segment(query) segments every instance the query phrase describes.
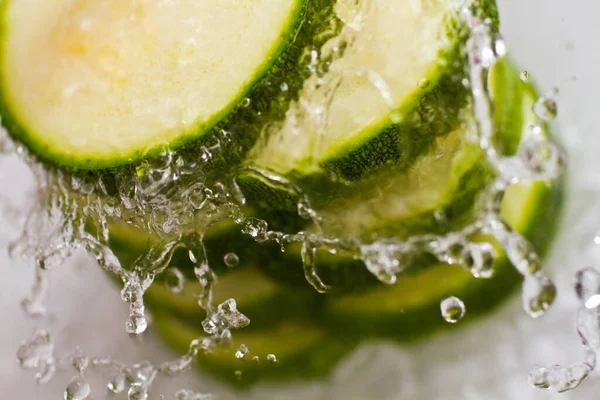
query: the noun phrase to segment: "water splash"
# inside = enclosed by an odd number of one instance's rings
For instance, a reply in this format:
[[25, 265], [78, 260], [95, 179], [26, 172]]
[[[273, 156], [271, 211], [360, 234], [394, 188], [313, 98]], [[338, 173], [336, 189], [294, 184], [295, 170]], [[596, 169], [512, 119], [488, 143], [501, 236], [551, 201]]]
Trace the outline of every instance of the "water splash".
[[21, 367], [25, 369], [36, 369], [35, 380], [39, 383], [45, 383], [51, 379], [56, 369], [56, 363], [54, 355], [54, 345], [53, 340], [49, 332], [45, 330], [39, 330], [31, 338], [21, 343], [20, 347], [17, 351], [17, 359]]
[[538, 366], [533, 369], [529, 376], [529, 382], [533, 387], [562, 392], [573, 390], [583, 382], [596, 367], [600, 351], [600, 272], [592, 268], [586, 268], [576, 272], [574, 280], [574, 290], [580, 302], [580, 307], [577, 314], [577, 332], [580, 338], [584, 353], [584, 360], [567, 366], [553, 365], [548, 367]]
[[[128, 392], [129, 399], [145, 399], [157, 373], [168, 375], [188, 368], [197, 354], [231, 342], [231, 330], [244, 328], [251, 322], [237, 307], [235, 300], [230, 299], [214, 307], [211, 293], [218, 279], [208, 262], [202, 243], [203, 233], [218, 220], [230, 219], [247, 235], [260, 243], [273, 242], [284, 246], [295, 243], [303, 245], [301, 255], [307, 281], [319, 292], [326, 292], [329, 286], [320, 279], [316, 255], [318, 249], [362, 260], [368, 270], [382, 282], [393, 285], [406, 268], [402, 257], [414, 253], [430, 253], [446, 264], [461, 264], [476, 278], [491, 278], [497, 254], [493, 246], [473, 239], [482, 233], [493, 236], [502, 246], [514, 266], [525, 278], [523, 289], [523, 308], [533, 317], [541, 316], [553, 302], [557, 289], [542, 272], [539, 259], [528, 242], [500, 219], [499, 204], [509, 184], [530, 180], [550, 181], [558, 176], [564, 163], [560, 151], [544, 137], [541, 125], [534, 125], [514, 156], [506, 156], [496, 147], [493, 111], [486, 83], [488, 69], [507, 52], [503, 40], [490, 24], [471, 14], [470, 2], [464, 2], [462, 12], [472, 34], [467, 44], [469, 58], [469, 79], [464, 83], [472, 90], [477, 139], [499, 177], [481, 197], [478, 221], [460, 231], [442, 235], [415, 236], [406, 241], [385, 239], [370, 244], [302, 232], [287, 234], [270, 230], [267, 221], [245, 215], [243, 211], [245, 200], [234, 182], [239, 171], [224, 171], [217, 181], [209, 176], [210, 168], [225, 154], [238, 154], [234, 142], [226, 131], [212, 143], [201, 145], [195, 155], [166, 151], [159, 158], [142, 162], [131, 171], [122, 171], [109, 178], [76, 177], [38, 165], [22, 147], [19, 151], [36, 173], [39, 189], [22, 237], [12, 248], [12, 254], [33, 254], [37, 261], [36, 282], [25, 308], [32, 315], [44, 314], [45, 272], [59, 265], [81, 245], [95, 256], [100, 266], [123, 281], [122, 298], [131, 308], [125, 331], [135, 335], [145, 332], [148, 325], [143, 297], [157, 275], [162, 274], [168, 287], [175, 292], [182, 291], [184, 280], [180, 270], [168, 268], [175, 249], [187, 249], [202, 291], [196, 294], [198, 305], [208, 313], [202, 325], [206, 335], [191, 342], [188, 353], [178, 359], [155, 366], [145, 362], [129, 366], [107, 358], [78, 358], [95, 367], [108, 367], [116, 371], [107, 386], [112, 393]], [[293, 104], [287, 115], [298, 133], [314, 128], [322, 135], [326, 126], [329, 106], [344, 76], [328, 73], [328, 65], [353, 45], [355, 33], [361, 29], [372, 1], [347, 2], [338, 17], [346, 23], [340, 34], [325, 44], [322, 49], [310, 49], [308, 68], [314, 73], [304, 86], [315, 96]], [[155, 243], [130, 266], [123, 266], [108, 244], [110, 219], [120, 220], [160, 238], [160, 243]], [[263, 171], [254, 170], [262, 177], [298, 195], [298, 215], [319, 225], [321, 221], [306, 195], [285, 178]], [[55, 363], [52, 355], [35, 358], [20, 357], [25, 368], [40, 368], [40, 381], [50, 379]], [[464, 304], [457, 298], [446, 298], [441, 305], [442, 313], [449, 322], [458, 322], [464, 313]], [[387, 103], [392, 100], [386, 82], [373, 71], [349, 71], [365, 75]], [[541, 98], [533, 109], [542, 121], [556, 117], [556, 105], [551, 98]], [[86, 390], [83, 381], [77, 380], [69, 394], [74, 399]], [[235, 254], [227, 254], [222, 261], [232, 268], [240, 261]], [[185, 400], [203, 398], [191, 392], [181, 391], [175, 396]], [[315, 157], [321, 151], [318, 139], [312, 144]], [[75, 367], [81, 380], [86, 366]], [[43, 334], [31, 343], [45, 343]], [[269, 354], [266, 360], [277, 363], [275, 355]], [[247, 356], [240, 346], [235, 355]], [[422, 88], [430, 83], [422, 81], [417, 83]]]

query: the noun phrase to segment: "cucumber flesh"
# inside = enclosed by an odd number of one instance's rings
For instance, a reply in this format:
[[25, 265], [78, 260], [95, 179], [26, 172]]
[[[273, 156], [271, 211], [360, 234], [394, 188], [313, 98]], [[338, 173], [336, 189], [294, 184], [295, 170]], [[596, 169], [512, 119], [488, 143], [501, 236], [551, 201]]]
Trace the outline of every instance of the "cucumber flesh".
[[[342, 57], [333, 61], [324, 78], [326, 82], [321, 89], [307, 90], [314, 82], [308, 80], [298, 102], [294, 104], [282, 126], [259, 141], [252, 153], [252, 162], [255, 166], [285, 175], [303, 178], [312, 174], [322, 174], [326, 171], [344, 179], [353, 180], [365, 177], [385, 165], [394, 164], [401, 170], [407, 169], [421, 153], [430, 148], [435, 137], [445, 135], [457, 126], [459, 110], [466, 104], [468, 91], [462, 84], [464, 60], [457, 49], [461, 39], [454, 2], [443, 0], [416, 2], [409, 0], [388, 0], [371, 4], [358, 29], [352, 25], [346, 28], [354, 38]], [[335, 8], [341, 19], [350, 19], [345, 3], [339, 2]], [[302, 115], [302, 107], [307, 104], [315, 109]]]
[[64, 166], [83, 169], [107, 168], [122, 165], [145, 156], [157, 154], [166, 147], [174, 148], [207, 135], [215, 125], [239, 106], [258, 81], [263, 78], [294, 39], [306, 8], [306, 0], [257, 0], [242, 6], [235, 0], [144, 2], [129, 0], [90, 1], [53, 0], [41, 3], [9, 0], [1, 4], [0, 60], [2, 112], [3, 122], [12, 134], [27, 144], [41, 157]]

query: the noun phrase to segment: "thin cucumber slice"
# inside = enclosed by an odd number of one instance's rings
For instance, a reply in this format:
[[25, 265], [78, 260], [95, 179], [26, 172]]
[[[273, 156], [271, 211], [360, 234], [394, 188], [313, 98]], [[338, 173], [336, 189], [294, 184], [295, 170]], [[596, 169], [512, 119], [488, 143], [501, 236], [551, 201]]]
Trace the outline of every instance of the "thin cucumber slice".
[[[410, 167], [418, 157], [431, 147], [436, 137], [447, 135], [458, 125], [460, 109], [467, 103], [468, 91], [463, 84], [465, 59], [460, 51], [461, 27], [457, 17], [457, 3], [444, 0], [434, 0], [416, 3], [409, 0], [388, 0], [372, 3], [355, 31], [353, 40], [342, 57], [332, 62], [326, 75], [324, 79], [336, 83], [317, 90], [303, 90], [298, 104], [320, 105], [314, 112], [323, 120], [312, 125], [305, 123], [312, 115], [299, 119], [293, 107], [282, 127], [260, 141], [252, 152], [252, 164], [259, 168], [311, 182], [321, 180], [311, 175], [333, 175], [346, 180], [355, 180], [369, 175], [386, 165], [393, 164], [401, 172]], [[347, 12], [344, 3], [338, 3], [336, 10], [342, 16]], [[490, 17], [495, 18], [495, 7], [489, 5]]]
[[[316, 314], [323, 299], [311, 288], [293, 289], [280, 284], [267, 276], [258, 268], [251, 266], [239, 266], [218, 278], [217, 282], [213, 288], [212, 298], [215, 306], [227, 300], [232, 298], [236, 301], [238, 310], [251, 320], [250, 324], [244, 331], [263, 329], [279, 321], [288, 319], [295, 316]], [[203, 288], [196, 280], [190, 280], [184, 284], [184, 290], [180, 293], [175, 293], [170, 289], [158, 282], [150, 287], [145, 294], [144, 298], [150, 310], [157, 309], [175, 316], [194, 326], [200, 326], [206, 315], [204, 310], [200, 308], [195, 296], [203, 293]]]
[[[39, 156], [60, 166], [92, 170], [119, 166], [210, 136], [221, 122], [234, 118], [241, 131], [248, 125], [254, 128], [239, 138], [240, 146], [249, 147], [260, 128], [260, 117], [246, 122], [248, 115], [269, 114], [269, 109], [286, 108], [288, 99], [280, 98], [283, 82], [293, 93], [302, 83], [300, 56], [317, 32], [329, 27], [331, 3], [305, 0], [258, 0], [244, 6], [233, 0], [141, 2], [131, 0], [89, 1], [54, 0], [41, 3], [8, 0], [2, 3], [0, 15], [2, 29], [0, 33], [0, 110], [4, 124], [13, 136], [24, 142]], [[304, 17], [310, 17], [312, 21], [304, 23]]]
[[[331, 337], [327, 332], [303, 320], [289, 319], [262, 331], [248, 332], [243, 330], [232, 332], [233, 347], [206, 354], [200, 354], [197, 358], [198, 365], [207, 372], [219, 378], [240, 386], [248, 386], [260, 380], [267, 381], [284, 381], [292, 379], [306, 379], [325, 378], [336, 364], [356, 346], [357, 342], [351, 339]], [[186, 324], [166, 314], [155, 313], [154, 326], [156, 330], [170, 346], [180, 353], [186, 352], [191, 341], [205, 335], [201, 329]], [[246, 345], [251, 354], [241, 359], [235, 357], [236, 351], [242, 344]], [[259, 361], [252, 360], [254, 356], [258, 356]]]

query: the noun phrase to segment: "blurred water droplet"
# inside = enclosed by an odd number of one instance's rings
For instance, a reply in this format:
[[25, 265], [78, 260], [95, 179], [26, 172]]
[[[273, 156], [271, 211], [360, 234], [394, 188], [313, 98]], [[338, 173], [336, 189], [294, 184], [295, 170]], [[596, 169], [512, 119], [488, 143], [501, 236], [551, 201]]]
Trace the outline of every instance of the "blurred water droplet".
[[252, 359], [252, 361], [258, 364], [259, 362], [260, 364], [260, 358], [257, 356], [253, 356]]
[[284, 82], [280, 86], [280, 90], [283, 92], [285, 92], [289, 90], [288, 84]]
[[586, 268], [576, 272], [575, 278], [575, 291], [577, 296], [584, 306], [589, 309], [593, 309], [600, 306], [600, 272], [599, 272], [592, 268]]
[[515, 268], [524, 276], [533, 275], [541, 270], [541, 263], [538, 256], [530, 242], [525, 239], [519, 234], [516, 232], [510, 232], [507, 236], [503, 238], [503, 246], [509, 259]]
[[164, 281], [166, 286], [174, 293], [179, 293], [183, 292], [184, 288], [185, 278], [183, 274], [179, 269], [174, 267], [170, 267], [165, 273]]
[[251, 102], [250, 98], [244, 98], [242, 101], [242, 107], [247, 107], [249, 106]]
[[456, 297], [450, 296], [445, 298], [444, 298], [440, 304], [441, 313], [444, 320], [448, 322], [453, 324], [459, 322], [464, 316], [466, 312], [466, 308], [463, 301]]
[[245, 344], [241, 344], [238, 350], [236, 351], [235, 356], [238, 359], [242, 359], [246, 357], [249, 353], [249, 349], [248, 348]]
[[554, 301], [557, 293], [555, 285], [548, 277], [541, 275], [536, 275], [532, 276], [527, 276], [523, 282], [522, 295], [522, 299], [523, 309], [533, 318], [541, 317], [550, 308]]
[[125, 384], [126, 384], [124, 375], [120, 373], [117, 373], [110, 378], [107, 384], [107, 386], [110, 392], [117, 394], [122, 393], [125, 389]]
[[86, 400], [91, 393], [91, 388], [89, 384], [82, 375], [77, 375], [70, 381], [64, 393], [64, 400]]
[[141, 311], [139, 310], [134, 311], [129, 317], [128, 321], [126, 323], [126, 332], [130, 334], [141, 334], [145, 332], [148, 326], [148, 322], [146, 318], [143, 309]]
[[131, 385], [128, 391], [128, 400], [146, 400], [148, 396], [146, 387], [143, 384], [136, 382], [132, 384]]
[[17, 351], [17, 360], [23, 369], [37, 369], [35, 376], [37, 383], [44, 383], [49, 381], [52, 377], [56, 369], [54, 354], [54, 346], [52, 338], [48, 332], [44, 330], [39, 330], [29, 339], [22, 342]]
[[561, 393], [574, 389], [580, 385], [586, 378], [591, 371], [590, 366], [585, 363], [577, 363], [567, 367], [556, 365], [549, 367], [539, 366], [533, 369], [529, 375], [529, 381], [532, 386], [537, 388], [548, 389]]
[[423, 89], [428, 87], [430, 85], [430, 81], [428, 79], [424, 78], [422, 78], [418, 83], [417, 85], [418, 87]]
[[239, 257], [234, 253], [227, 253], [224, 257], [224, 262], [226, 266], [231, 268], [236, 267], [239, 263]]
[[198, 393], [188, 390], [180, 389], [182, 390], [177, 391], [176, 394], [176, 400], [213, 400], [213, 396], [212, 394], [202, 393]]
[[277, 357], [273, 354], [268, 354], [266, 358], [268, 359], [266, 360], [273, 364], [276, 364], [278, 362]]
[[489, 243], [473, 243], [466, 246], [461, 257], [461, 264], [470, 271], [473, 276], [477, 278], [491, 278], [493, 275], [493, 267], [496, 254], [493, 246]]
[[528, 71], [522, 71], [520, 74], [520, 79], [524, 82], [528, 82], [530, 79], [530, 75]]
[[545, 96], [541, 96], [536, 102], [533, 107], [534, 113], [541, 119], [545, 121], [553, 120], [557, 117], [558, 113], [558, 108], [555, 99], [551, 97]]
[[239, 380], [241, 380], [243, 376], [243, 375], [242, 371], [238, 370], [237, 369], [234, 373], [235, 377]]

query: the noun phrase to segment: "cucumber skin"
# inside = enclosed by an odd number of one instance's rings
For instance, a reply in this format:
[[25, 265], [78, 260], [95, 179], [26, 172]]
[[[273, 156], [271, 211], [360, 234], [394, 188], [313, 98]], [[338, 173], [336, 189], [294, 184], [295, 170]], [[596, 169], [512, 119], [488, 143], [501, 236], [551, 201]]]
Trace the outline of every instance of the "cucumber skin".
[[[341, 359], [357, 347], [358, 342], [350, 338], [327, 337], [303, 349], [290, 357], [278, 357], [278, 363], [273, 365], [263, 358], [258, 365], [249, 360], [241, 361], [234, 357], [235, 349], [231, 349], [230, 362], [222, 362], [214, 357], [199, 355], [196, 359], [198, 366], [204, 371], [239, 388], [248, 388], [259, 381], [274, 382], [285, 382], [293, 379], [310, 380], [326, 378]], [[201, 329], [188, 326], [181, 321], [172, 318], [165, 314], [156, 313], [154, 317], [154, 327], [159, 335], [177, 352], [183, 354], [188, 350], [189, 343], [194, 339], [205, 335]], [[236, 379], [235, 371], [242, 371], [242, 379]], [[301, 335], [301, 330], [296, 334]], [[307, 321], [302, 323], [311, 324]]]
[[[169, 144], [168, 149], [161, 146], [108, 160], [99, 160], [73, 155], [68, 157], [40, 143], [29, 133], [13, 111], [4, 94], [6, 89], [2, 83], [6, 78], [0, 70], [0, 112], [2, 123], [12, 138], [22, 143], [32, 150], [36, 158], [50, 167], [55, 166], [75, 174], [80, 173], [84, 175], [111, 174], [128, 169], [135, 173], [135, 167], [131, 165], [145, 159], [160, 158], [166, 151], [181, 149], [182, 154], [196, 160], [202, 146], [213, 144], [222, 130], [232, 132], [234, 144], [226, 155], [220, 154], [211, 162], [213, 168], [229, 166], [240, 162], [256, 140], [265, 123], [284, 117], [288, 102], [295, 98], [308, 74], [302, 55], [307, 46], [318, 46], [324, 39], [318, 35], [324, 32], [335, 18], [333, 11], [333, 0], [298, 0], [298, 5], [294, 19], [296, 23], [281, 38], [282, 44], [262, 68], [263, 76], [256, 76], [256, 81], [239, 100], [225, 110], [213, 121], [184, 135], [177, 141]], [[0, 6], [0, 44], [3, 39], [6, 29], [5, 13], [10, 1], [4, 1]], [[287, 94], [283, 97], [280, 87], [285, 82], [288, 86]], [[0, 46], [0, 66], [5, 56], [4, 48]], [[244, 98], [250, 99], [250, 105], [246, 107], [241, 106]]]
[[[440, 298], [434, 298], [429, 304], [414, 310], [408, 309], [393, 313], [374, 313], [370, 315], [355, 313], [328, 312], [326, 304], [321, 321], [335, 334], [351, 335], [358, 338], [379, 337], [392, 339], [400, 342], [422, 340], [438, 331], [456, 327], [444, 321], [440, 313]], [[461, 326], [477, 319], [477, 317], [491, 312], [509, 298], [520, 285], [523, 278], [504, 256], [496, 262], [494, 278], [489, 279], [473, 279], [468, 287], [458, 293], [447, 293], [461, 299], [465, 304], [467, 312], [460, 322]], [[557, 230], [564, 197], [564, 182], [560, 181], [551, 189], [547, 189], [538, 199], [534, 214], [531, 218], [528, 225], [522, 234], [532, 243], [540, 255], [545, 255], [548, 251]]]

